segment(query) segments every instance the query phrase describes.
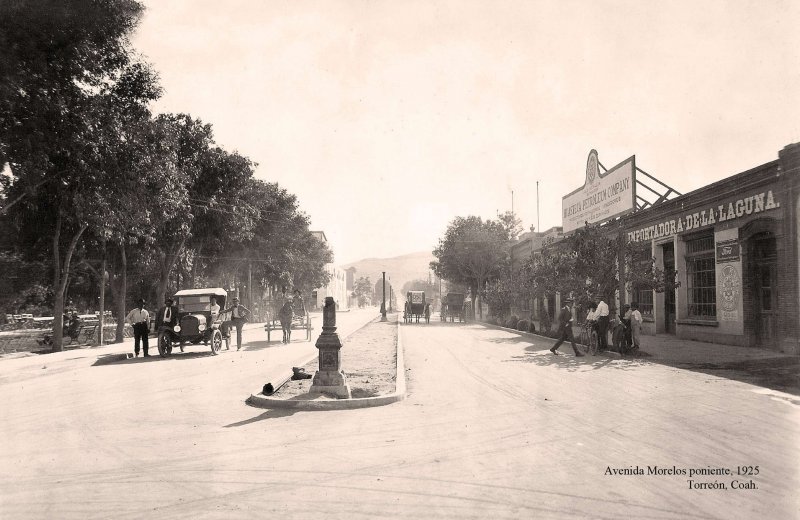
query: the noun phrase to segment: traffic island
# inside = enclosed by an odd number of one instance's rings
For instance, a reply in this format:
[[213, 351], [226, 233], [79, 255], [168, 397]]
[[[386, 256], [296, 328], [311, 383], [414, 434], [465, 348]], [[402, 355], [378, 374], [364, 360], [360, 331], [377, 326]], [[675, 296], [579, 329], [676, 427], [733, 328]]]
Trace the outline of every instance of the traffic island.
[[264, 388], [260, 393], [251, 395], [247, 400], [247, 404], [255, 407], [268, 408], [311, 410], [332, 410], [351, 409], [385, 405], [405, 399], [406, 388], [403, 352], [399, 334], [398, 313], [390, 313], [385, 323], [378, 316], [362, 328], [347, 337], [340, 351], [342, 369], [350, 390], [350, 398], [344, 398], [334, 393], [314, 391], [312, 379], [292, 379], [293, 375], [299, 373], [313, 374], [321, 365], [317, 355], [297, 370], [287, 367], [286, 379], [272, 384], [272, 388]]

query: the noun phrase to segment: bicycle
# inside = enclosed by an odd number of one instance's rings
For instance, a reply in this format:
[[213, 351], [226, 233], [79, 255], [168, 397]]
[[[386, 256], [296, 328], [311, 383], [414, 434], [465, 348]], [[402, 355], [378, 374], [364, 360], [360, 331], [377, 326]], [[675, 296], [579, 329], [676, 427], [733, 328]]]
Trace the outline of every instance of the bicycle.
[[599, 343], [599, 339], [594, 321], [587, 321], [582, 325], [579, 340], [579, 345], [584, 354], [596, 355]]

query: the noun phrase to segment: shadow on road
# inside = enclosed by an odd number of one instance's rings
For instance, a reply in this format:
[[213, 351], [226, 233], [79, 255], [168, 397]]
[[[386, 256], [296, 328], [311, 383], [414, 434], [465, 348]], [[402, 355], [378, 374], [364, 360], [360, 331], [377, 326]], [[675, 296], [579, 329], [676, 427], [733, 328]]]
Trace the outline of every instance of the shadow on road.
[[800, 397], [800, 358], [780, 357], [739, 361], [704, 362], [704, 363], [661, 360], [641, 351], [634, 356], [612, 357], [608, 355], [575, 357], [569, 344], [561, 344], [558, 356], [553, 356], [549, 351], [556, 340], [532, 339], [524, 337], [512, 338], [490, 338], [491, 342], [508, 344], [527, 343], [523, 355], [512, 356], [509, 362], [533, 363], [542, 366], [555, 366], [568, 370], [585, 370], [588, 365], [594, 369], [610, 368], [617, 370], [633, 370], [652, 363], [705, 374], [750, 384], [794, 395]]
[[239, 427], [264, 420], [278, 418], [287, 417], [295, 414], [300, 410], [286, 409], [270, 409], [252, 418], [230, 424], [223, 426], [226, 428]]
[[730, 362], [684, 363], [654, 360], [654, 362], [669, 366], [738, 381], [794, 395], [800, 397], [800, 358], [779, 357], [775, 358], [758, 359]]
[[[292, 345], [302, 343], [307, 343], [311, 340], [306, 340], [304, 335], [302, 340], [298, 339], [292, 339], [288, 345], [283, 344], [280, 339], [267, 342], [266, 340], [260, 341], [255, 341], [243, 342], [241, 351], [258, 351], [273, 348]], [[235, 346], [231, 346], [231, 350], [235, 350]]]
[[151, 354], [147, 357], [142, 356], [138, 357], [132, 357], [133, 355], [128, 353], [116, 354], [111, 354], [99, 356], [95, 362], [90, 366], [101, 366], [119, 364], [134, 364], [147, 363], [159, 361], [175, 361], [186, 360], [209, 357], [213, 355], [208, 349], [203, 351], [185, 352], [182, 353], [173, 351], [172, 355], [167, 357], [162, 358], [158, 353]]

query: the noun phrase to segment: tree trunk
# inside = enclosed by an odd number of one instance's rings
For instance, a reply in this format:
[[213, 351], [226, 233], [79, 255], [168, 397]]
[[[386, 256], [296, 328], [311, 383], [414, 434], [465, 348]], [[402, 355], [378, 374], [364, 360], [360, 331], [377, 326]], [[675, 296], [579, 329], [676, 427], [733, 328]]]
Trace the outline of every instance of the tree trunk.
[[120, 273], [115, 298], [117, 321], [115, 336], [115, 342], [119, 343], [124, 341], [124, 332], [126, 312], [127, 282], [127, 259], [125, 245], [123, 242], [120, 246]]
[[169, 283], [169, 277], [171, 272], [174, 267], [186, 241], [186, 237], [184, 237], [176, 247], [172, 251], [165, 254], [162, 260], [162, 265], [161, 274], [157, 290], [156, 301], [160, 302], [164, 301]]
[[54, 276], [54, 309], [53, 332], [53, 351], [63, 351], [63, 325], [64, 303], [66, 290], [69, 279], [69, 271], [71, 259], [80, 237], [87, 228], [89, 224], [83, 224], [70, 241], [64, 256], [63, 265], [60, 259], [60, 253], [58, 245], [60, 240], [60, 232], [62, 219], [59, 211], [53, 242]]
[[105, 301], [106, 273], [106, 240], [104, 234], [101, 240], [102, 246], [102, 260], [100, 272], [99, 318], [98, 345], [101, 346], [104, 344], [104, 323]]

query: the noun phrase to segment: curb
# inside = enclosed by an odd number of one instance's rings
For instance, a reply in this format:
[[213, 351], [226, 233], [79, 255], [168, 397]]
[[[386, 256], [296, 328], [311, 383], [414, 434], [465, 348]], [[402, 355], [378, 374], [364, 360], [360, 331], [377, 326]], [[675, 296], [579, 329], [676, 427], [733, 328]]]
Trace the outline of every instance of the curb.
[[[253, 394], [244, 402], [248, 405], [259, 408], [287, 409], [312, 411], [327, 410], [345, 410], [388, 405], [406, 399], [406, 386], [403, 349], [400, 332], [400, 323], [397, 319], [396, 324], [397, 335], [396, 350], [396, 387], [394, 392], [384, 396], [344, 399], [323, 399], [315, 400], [301, 399], [291, 400], [271, 398], [262, 394]], [[355, 333], [371, 323], [371, 321], [347, 336], [345, 340]], [[300, 365], [305, 365], [318, 356], [313, 356]], [[286, 379], [280, 383], [285, 383]]]
[[[530, 332], [522, 331], [477, 320], [473, 320], [474, 323], [478, 323], [488, 328], [493, 328], [515, 333], [516, 333], [522, 336], [529, 336], [556, 341], [556, 338], [553, 338], [539, 334]], [[600, 352], [596, 352], [594, 356], [617, 357], [623, 357], [619, 352], [608, 350]], [[576, 344], [581, 344], [577, 340]]]

